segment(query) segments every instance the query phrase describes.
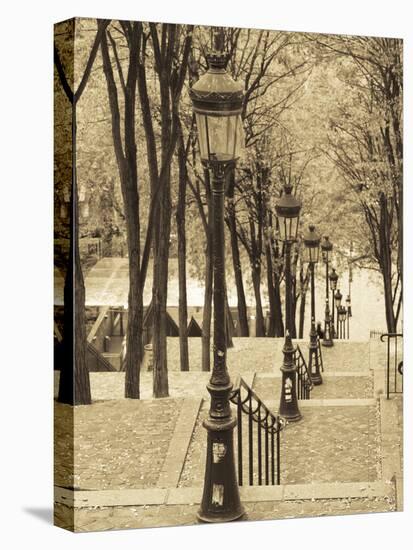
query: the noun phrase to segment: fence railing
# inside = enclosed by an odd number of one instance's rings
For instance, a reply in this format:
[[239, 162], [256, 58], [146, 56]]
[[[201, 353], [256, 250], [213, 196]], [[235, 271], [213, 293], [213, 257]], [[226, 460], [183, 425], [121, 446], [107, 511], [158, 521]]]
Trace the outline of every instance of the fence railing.
[[375, 330], [370, 330], [370, 331], [369, 335], [370, 339], [379, 339], [383, 335], [385, 331], [383, 330], [373, 329]]
[[386, 341], [387, 350], [386, 355], [386, 391], [387, 399], [389, 399], [391, 394], [403, 393], [403, 333], [386, 333], [379, 336], [382, 342]]
[[298, 344], [294, 352], [294, 359], [297, 370], [297, 398], [306, 400], [310, 399], [313, 386], [309, 373], [306, 361]]
[[[280, 463], [280, 432], [286, 426], [286, 421], [281, 417], [272, 413], [242, 378], [238, 377], [230, 396], [231, 402], [237, 406], [237, 436], [238, 458], [238, 482], [241, 487], [244, 483], [244, 470], [248, 470], [248, 484], [269, 485], [279, 485], [281, 472]], [[245, 454], [243, 444], [245, 439], [247, 448]], [[245, 416], [246, 422], [242, 422]]]

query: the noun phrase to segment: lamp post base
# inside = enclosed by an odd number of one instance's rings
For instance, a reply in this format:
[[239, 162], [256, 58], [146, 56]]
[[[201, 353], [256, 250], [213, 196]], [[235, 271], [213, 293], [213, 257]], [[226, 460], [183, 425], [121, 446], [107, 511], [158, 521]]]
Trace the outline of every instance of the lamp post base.
[[332, 339], [323, 339], [322, 341], [322, 345], [325, 347], [333, 347], [334, 345], [334, 343]]
[[242, 507], [241, 511], [231, 513], [221, 514], [219, 516], [212, 513], [208, 513], [205, 515], [201, 509], [197, 514], [197, 518], [200, 522], [205, 523], [222, 523], [234, 521], [241, 519], [245, 515], [245, 511]]
[[208, 523], [229, 522], [239, 519], [244, 515], [245, 511], [240, 501], [238, 483], [236, 477], [233, 449], [233, 430], [237, 422], [236, 418], [230, 418], [224, 421], [218, 420], [210, 417], [202, 423], [208, 432], [207, 443], [207, 454], [203, 496], [197, 516], [200, 521]]
[[321, 374], [321, 367], [319, 358], [317, 337], [317, 333], [313, 329], [310, 334], [309, 357], [309, 362], [308, 367], [312, 383], [316, 386], [321, 385], [323, 382]]
[[314, 386], [317, 386], [322, 384], [323, 382], [322, 378], [320, 374], [319, 375], [313, 374], [311, 377], [312, 382]]
[[293, 422], [297, 422], [302, 419], [302, 415], [298, 409], [298, 411], [294, 413], [288, 412], [286, 411], [282, 412], [282, 408], [280, 406], [279, 414], [289, 423]]
[[293, 356], [294, 352], [294, 349], [290, 335], [287, 330], [284, 347], [283, 346], [284, 362], [280, 369], [282, 373], [282, 382], [279, 413], [287, 422], [296, 422], [300, 420], [302, 416], [298, 407], [297, 390], [297, 369], [295, 365]]

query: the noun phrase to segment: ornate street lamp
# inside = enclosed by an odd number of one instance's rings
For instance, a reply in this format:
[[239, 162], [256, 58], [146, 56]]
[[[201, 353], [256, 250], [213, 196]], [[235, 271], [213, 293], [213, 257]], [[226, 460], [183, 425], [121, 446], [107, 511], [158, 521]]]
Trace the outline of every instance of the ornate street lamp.
[[349, 325], [350, 317], [352, 317], [352, 313], [351, 300], [350, 294], [349, 294], [346, 299], [347, 313], [347, 339], [349, 339]]
[[341, 336], [339, 336], [339, 309], [341, 306], [342, 295], [339, 289], [337, 289], [335, 294], [334, 297], [334, 301], [337, 314], [337, 318], [336, 335], [337, 338], [341, 338]]
[[334, 293], [337, 287], [337, 282], [339, 277], [334, 268], [333, 267], [329, 274], [330, 288], [330, 289], [332, 293], [332, 305], [331, 310], [332, 314], [331, 323], [331, 337], [334, 338], [336, 337], [335, 330], [335, 310]]
[[232, 170], [244, 144], [243, 129], [241, 114], [244, 95], [244, 85], [234, 81], [226, 71], [227, 59], [218, 40], [222, 43], [222, 36], [216, 34], [215, 50], [207, 55], [208, 71], [191, 87], [190, 94], [196, 119], [199, 146], [202, 163], [209, 172], [212, 182], [212, 205], [213, 233], [213, 294], [214, 316], [213, 349], [213, 369], [207, 389], [211, 396], [209, 415], [203, 424], [207, 431], [207, 453], [203, 495], [198, 517], [201, 521], [210, 522], [232, 521], [239, 518], [245, 513], [240, 500], [235, 468], [233, 448], [233, 432], [236, 422], [231, 411], [229, 397], [232, 387], [226, 363], [226, 334], [225, 285], [224, 198], [227, 171]]
[[297, 392], [297, 368], [294, 361], [294, 349], [291, 338], [291, 329], [292, 325], [291, 310], [291, 298], [292, 294], [291, 273], [291, 249], [292, 245], [297, 239], [298, 226], [301, 207], [301, 201], [292, 195], [292, 187], [289, 185], [285, 185], [283, 194], [277, 203], [275, 208], [278, 221], [279, 237], [284, 243], [285, 263], [285, 310], [286, 325], [285, 340], [283, 349], [284, 359], [282, 367], [281, 365], [282, 381], [279, 414], [287, 420], [291, 422], [300, 420], [302, 417], [298, 407]]
[[333, 347], [332, 331], [330, 314], [329, 305], [329, 276], [328, 271], [332, 253], [333, 245], [328, 236], [324, 236], [321, 242], [322, 257], [326, 267], [326, 286], [325, 309], [324, 336], [322, 343], [324, 347]]
[[311, 379], [314, 385], [318, 385], [322, 384], [322, 379], [318, 353], [318, 336], [315, 321], [315, 295], [314, 272], [314, 267], [319, 258], [320, 238], [318, 234], [316, 233], [314, 225], [310, 225], [308, 232], [305, 233], [303, 237], [304, 245], [304, 261], [309, 262], [311, 281], [311, 326], [310, 333], [309, 356], [309, 371]]

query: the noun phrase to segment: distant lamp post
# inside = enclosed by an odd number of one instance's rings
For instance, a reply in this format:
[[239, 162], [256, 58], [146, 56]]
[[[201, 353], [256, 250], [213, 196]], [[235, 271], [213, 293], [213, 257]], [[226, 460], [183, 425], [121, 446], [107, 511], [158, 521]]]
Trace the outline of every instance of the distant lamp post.
[[324, 331], [324, 335], [322, 343], [325, 347], [333, 347], [332, 329], [329, 305], [329, 263], [331, 260], [333, 245], [328, 236], [324, 236], [321, 241], [322, 259], [325, 264], [326, 268], [325, 277], [326, 275], [326, 283], [325, 306], [325, 314]]
[[292, 186], [285, 185], [283, 194], [277, 203], [275, 208], [278, 222], [279, 238], [284, 242], [285, 264], [285, 310], [286, 325], [285, 340], [283, 349], [284, 359], [282, 367], [281, 365], [282, 379], [279, 413], [283, 417], [290, 422], [301, 420], [302, 416], [298, 408], [297, 391], [297, 369], [294, 360], [294, 349], [291, 338], [291, 329], [292, 325], [291, 306], [292, 289], [291, 278], [291, 249], [292, 245], [297, 239], [298, 228], [301, 203], [296, 197], [292, 195]]
[[347, 313], [347, 338], [348, 340], [350, 336], [349, 331], [349, 325], [350, 319], [352, 316], [352, 312], [351, 299], [350, 294], [349, 294], [346, 299]]
[[342, 295], [339, 289], [337, 289], [335, 293], [334, 298], [335, 306], [337, 315], [336, 328], [336, 332], [337, 338], [342, 338], [339, 334], [339, 325], [340, 327], [339, 320], [339, 309], [341, 306]]
[[318, 261], [319, 257], [320, 241], [320, 236], [316, 233], [314, 225], [310, 225], [308, 230], [304, 235], [303, 239], [304, 243], [304, 261], [308, 262], [309, 264], [311, 280], [311, 326], [310, 333], [309, 356], [309, 371], [311, 379], [314, 385], [322, 385], [322, 380], [321, 371], [319, 362], [318, 351], [318, 334], [316, 329], [315, 316], [315, 290], [314, 271], [315, 265]]
[[203, 424], [207, 431], [207, 453], [203, 495], [198, 517], [201, 521], [210, 522], [232, 521], [239, 518], [245, 513], [240, 501], [233, 451], [233, 432], [236, 421], [231, 412], [229, 397], [232, 387], [226, 363], [226, 329], [224, 211], [225, 182], [227, 171], [232, 170], [244, 144], [243, 127], [241, 113], [244, 95], [244, 85], [234, 81], [226, 70], [228, 58], [222, 51], [223, 38], [222, 31], [215, 35], [215, 49], [207, 55], [208, 71], [191, 87], [190, 94], [196, 119], [201, 160], [212, 178], [213, 259], [213, 294], [214, 316], [213, 349], [213, 369], [207, 389], [211, 396], [209, 415]]
[[331, 337], [334, 338], [336, 337], [335, 330], [335, 305], [334, 294], [337, 287], [338, 278], [339, 278], [334, 268], [332, 268], [329, 275], [330, 289], [332, 293], [331, 322]]
[[346, 337], [346, 325], [347, 311], [345, 306], [340, 305], [338, 308], [338, 312], [339, 330], [339, 337], [343, 339], [347, 338]]

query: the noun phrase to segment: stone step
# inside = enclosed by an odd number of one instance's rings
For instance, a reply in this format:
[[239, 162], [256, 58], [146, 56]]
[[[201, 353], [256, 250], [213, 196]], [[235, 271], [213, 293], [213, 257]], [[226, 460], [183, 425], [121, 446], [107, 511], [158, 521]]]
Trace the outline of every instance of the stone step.
[[[360, 398], [364, 399], [373, 397], [373, 378], [370, 371], [361, 373], [322, 373], [323, 383], [320, 385], [314, 386], [311, 393], [311, 400], [330, 399], [355, 399]], [[266, 404], [268, 400], [273, 400], [280, 396], [281, 390], [281, 372], [279, 373], [259, 373], [254, 378], [252, 388]]]
[[[55, 486], [54, 495], [55, 502], [76, 508], [81, 508], [111, 506], [169, 505], [200, 504], [202, 495], [202, 487], [133, 489], [107, 490], [93, 491], [71, 490], [66, 488]], [[273, 486], [244, 486], [240, 487], [241, 502], [262, 502], [271, 501], [332, 499], [355, 498], [391, 498], [394, 494], [394, 486], [393, 482], [377, 481], [371, 482], [367, 481], [355, 483], [319, 483]]]
[[[279, 370], [283, 360], [283, 354], [284, 338], [244, 338], [238, 337], [233, 339], [234, 347], [227, 349], [227, 363], [231, 374], [247, 372], [253, 370], [257, 372], [274, 372]], [[370, 342], [366, 340], [362, 341], [348, 340], [334, 341], [334, 346], [330, 348], [322, 347], [322, 352], [325, 363], [325, 372], [346, 371], [355, 372], [369, 369]], [[201, 338], [188, 338], [190, 371], [201, 371], [202, 357], [202, 351]], [[179, 371], [179, 338], [168, 337], [167, 341], [168, 363], [169, 370]], [[305, 357], [308, 357], [308, 338], [304, 339], [295, 339], [293, 344], [299, 344]]]

